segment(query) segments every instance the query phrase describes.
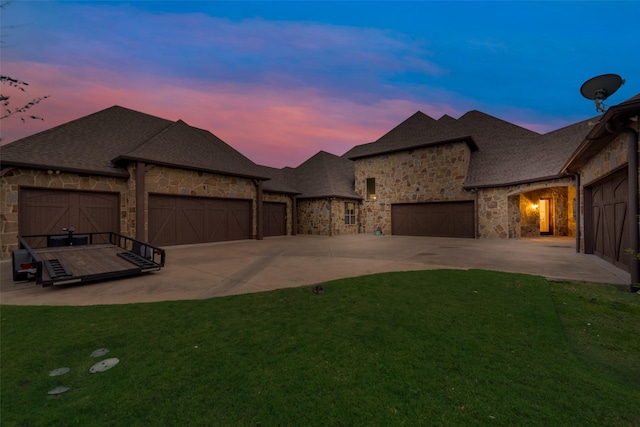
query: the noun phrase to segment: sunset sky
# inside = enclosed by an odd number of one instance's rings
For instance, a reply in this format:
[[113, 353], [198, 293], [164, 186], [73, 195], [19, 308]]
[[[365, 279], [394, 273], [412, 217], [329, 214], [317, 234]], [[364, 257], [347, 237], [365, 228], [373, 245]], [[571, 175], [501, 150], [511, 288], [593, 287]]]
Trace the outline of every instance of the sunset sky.
[[429, 1], [401, 2], [225, 2], [201, 1], [193, 2], [99, 1], [87, 2], [15, 1], [4, 7], [1, 18], [2, 30], [1, 73], [30, 83], [24, 95], [3, 84], [2, 95], [11, 95], [11, 108], [36, 97], [51, 95], [31, 111], [45, 121], [10, 118], [0, 121], [4, 144], [114, 105], [118, 105], [209, 130], [255, 162], [272, 167], [296, 166], [322, 149], [339, 156], [357, 144], [372, 142], [418, 110], [437, 119], [446, 113], [456, 118], [473, 108], [543, 133], [596, 115], [594, 104], [579, 95], [581, 83], [597, 74], [619, 73], [628, 82], [606, 102], [611, 106], [640, 93], [640, 2], [433, 2]]

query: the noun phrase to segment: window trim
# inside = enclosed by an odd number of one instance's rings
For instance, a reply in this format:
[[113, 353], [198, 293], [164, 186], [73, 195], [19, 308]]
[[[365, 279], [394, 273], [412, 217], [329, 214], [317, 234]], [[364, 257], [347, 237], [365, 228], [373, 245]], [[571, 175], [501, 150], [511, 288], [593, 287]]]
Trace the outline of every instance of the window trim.
[[[344, 202], [345, 212], [344, 218], [345, 224], [346, 225], [355, 225], [356, 223], [356, 206], [355, 202]], [[350, 204], [353, 205], [353, 209], [350, 210], [349, 207]]]
[[365, 187], [366, 195], [366, 199], [369, 200], [375, 200], [377, 199], [376, 194], [376, 185], [375, 178], [366, 178]]

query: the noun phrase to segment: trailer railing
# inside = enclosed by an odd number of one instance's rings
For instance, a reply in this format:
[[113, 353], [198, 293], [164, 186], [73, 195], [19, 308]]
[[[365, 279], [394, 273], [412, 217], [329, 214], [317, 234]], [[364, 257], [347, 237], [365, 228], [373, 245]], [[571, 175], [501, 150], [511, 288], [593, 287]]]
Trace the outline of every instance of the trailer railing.
[[[148, 244], [149, 243], [125, 236], [121, 234], [113, 232], [97, 232], [74, 234], [71, 231], [64, 234], [54, 234], [24, 235], [18, 236], [18, 240], [20, 249], [26, 249], [31, 256], [34, 263], [42, 265], [42, 260], [33, 249], [39, 249], [39, 247], [32, 247], [26, 240], [39, 239], [46, 242], [46, 247], [80, 246], [87, 245], [103, 244], [108, 243], [114, 245], [148, 260], [158, 266], [163, 267], [165, 263], [165, 253], [164, 249]], [[36, 268], [41, 275], [41, 268]]]

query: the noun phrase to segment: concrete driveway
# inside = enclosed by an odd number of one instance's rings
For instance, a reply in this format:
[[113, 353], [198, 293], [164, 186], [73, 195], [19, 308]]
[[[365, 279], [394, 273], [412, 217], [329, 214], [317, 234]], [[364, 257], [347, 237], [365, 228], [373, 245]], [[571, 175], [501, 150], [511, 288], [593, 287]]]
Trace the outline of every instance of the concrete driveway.
[[161, 271], [136, 277], [84, 285], [72, 285], [43, 288], [31, 282], [13, 283], [10, 261], [1, 261], [0, 303], [23, 305], [83, 305], [131, 303], [173, 300], [199, 299], [309, 285], [329, 280], [382, 272], [433, 269], [483, 269], [541, 275], [553, 280], [559, 279], [608, 283], [629, 284], [629, 274], [612, 266], [595, 256], [576, 253], [574, 238], [546, 238], [515, 240], [493, 239], [468, 239], [359, 235], [328, 237], [302, 235], [302, 236], [268, 238], [262, 241], [253, 240], [171, 247], [167, 248], [167, 264]]

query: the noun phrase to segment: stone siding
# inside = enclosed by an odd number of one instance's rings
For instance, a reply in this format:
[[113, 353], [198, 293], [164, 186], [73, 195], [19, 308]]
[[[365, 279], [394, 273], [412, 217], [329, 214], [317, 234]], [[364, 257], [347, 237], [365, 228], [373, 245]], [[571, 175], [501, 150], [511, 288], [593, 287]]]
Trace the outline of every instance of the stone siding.
[[[372, 233], [379, 229], [384, 234], [391, 234], [391, 205], [395, 203], [416, 203], [427, 202], [473, 200], [473, 194], [463, 189], [470, 158], [470, 149], [466, 143], [460, 142], [417, 149], [355, 160], [355, 181], [356, 191], [365, 198], [360, 216], [362, 233]], [[375, 178], [376, 200], [366, 200], [366, 182], [368, 178]]]
[[132, 237], [135, 233], [135, 204], [131, 213], [130, 202], [135, 199], [135, 188], [130, 188], [130, 183], [125, 178], [93, 176], [87, 176], [71, 173], [15, 168], [0, 179], [0, 221], [2, 225], [0, 236], [1, 259], [10, 259], [12, 251], [17, 249], [18, 221], [18, 195], [20, 187], [109, 192], [118, 193], [120, 202], [120, 233]]
[[620, 135], [586, 163], [584, 167], [580, 170], [581, 183], [584, 187], [589, 185], [628, 163], [627, 156], [628, 147], [625, 135]]
[[541, 197], [549, 197], [554, 199], [556, 223], [554, 235], [575, 236], [575, 219], [571, 214], [573, 199], [569, 200], [569, 194], [575, 194], [575, 190], [571, 191], [566, 187], [574, 187], [575, 183], [571, 177], [558, 179], [503, 187], [483, 188], [478, 190], [477, 208], [478, 228], [477, 234], [479, 238], [509, 238], [530, 237], [539, 233], [539, 213], [534, 215], [531, 205]]
[[[298, 234], [305, 234], [331, 236], [335, 236], [347, 234], [357, 234], [359, 231], [359, 214], [360, 208], [359, 201], [340, 198], [304, 199], [298, 201]], [[345, 221], [345, 202], [353, 202], [355, 206], [356, 223], [347, 225]]]
[[327, 199], [304, 199], [298, 201], [297, 206], [298, 213], [297, 214], [298, 219], [297, 234], [324, 235], [328, 236], [330, 233], [330, 201]]
[[[359, 201], [339, 198], [331, 200], [332, 217], [331, 226], [331, 235], [333, 236], [349, 234], [357, 234], [359, 229]], [[345, 212], [345, 203], [354, 203], [355, 211], [355, 224], [346, 224]]]

